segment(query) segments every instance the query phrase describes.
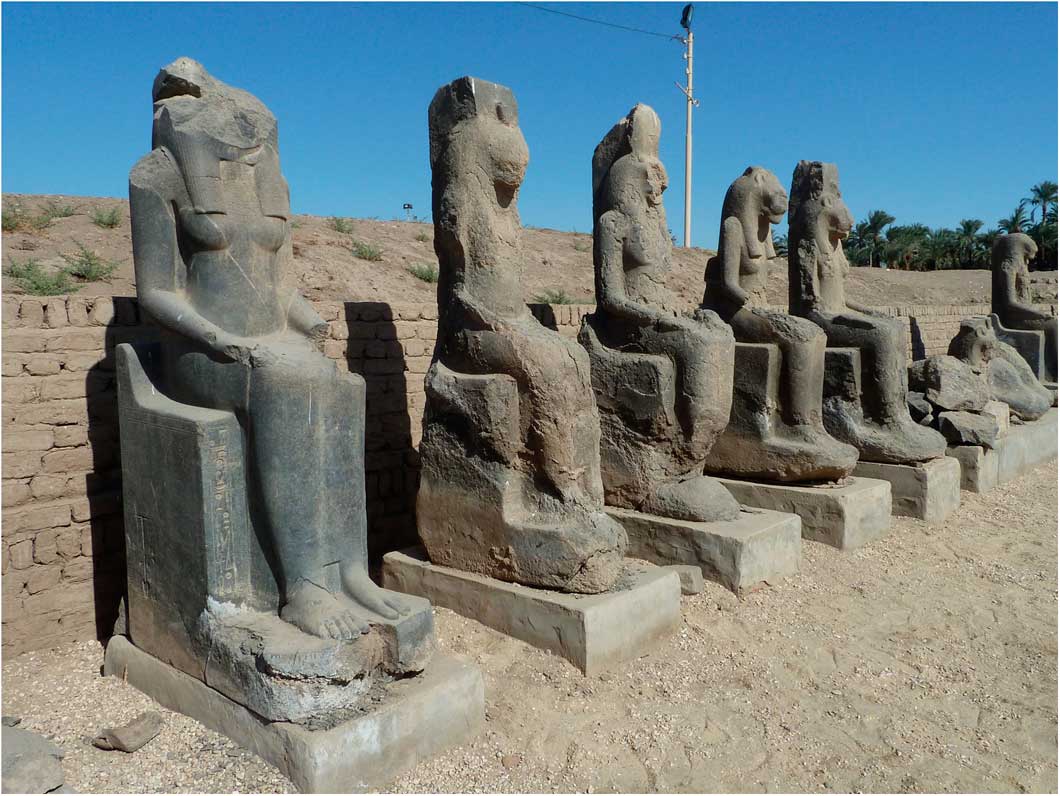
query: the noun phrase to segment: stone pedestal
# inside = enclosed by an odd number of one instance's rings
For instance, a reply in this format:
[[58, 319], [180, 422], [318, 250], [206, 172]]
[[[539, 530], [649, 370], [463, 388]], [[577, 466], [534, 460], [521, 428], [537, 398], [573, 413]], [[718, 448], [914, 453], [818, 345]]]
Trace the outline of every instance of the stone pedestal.
[[[975, 445], [948, 446], [946, 456], [958, 460], [961, 470], [960, 489], [975, 493], [986, 493], [998, 485], [998, 451]], [[998, 440], [998, 446], [1004, 444], [1005, 440]]]
[[455, 657], [436, 655], [425, 673], [379, 685], [378, 697], [363, 708], [319, 717], [308, 723], [269, 722], [201, 682], [133, 646], [124, 636], [113, 636], [107, 647], [103, 674], [120, 677], [164, 706], [192, 717], [266, 760], [289, 777], [300, 791], [345, 793], [379, 789], [416, 764], [475, 736], [484, 726], [484, 686], [480, 672], [472, 664]]
[[888, 482], [875, 479], [850, 477], [837, 484], [801, 485], [758, 482], [723, 478], [718, 479], [742, 505], [795, 514], [802, 519], [802, 537], [844, 550], [855, 549], [887, 533], [891, 525], [891, 486]]
[[596, 674], [618, 663], [635, 658], [657, 640], [672, 633], [681, 622], [679, 574], [638, 561], [627, 560], [613, 590], [599, 594], [579, 595], [523, 586], [430, 563], [421, 547], [388, 553], [384, 556], [383, 575], [385, 588], [425, 597], [434, 605], [444, 607], [505, 634], [565, 658], [586, 675]]
[[801, 524], [799, 518], [791, 514], [743, 507], [735, 520], [706, 523], [677, 520], [608, 506], [608, 514], [622, 524], [629, 538], [629, 555], [661, 565], [686, 564], [698, 567], [704, 578], [712, 580], [739, 594], [765, 583], [774, 583], [798, 571], [801, 552]]
[[960, 506], [960, 492], [961, 470], [959, 462], [952, 458], [944, 456], [914, 466], [868, 462], [859, 462], [854, 472], [855, 476], [888, 481], [891, 486], [892, 514], [916, 518], [933, 524], [942, 522]]

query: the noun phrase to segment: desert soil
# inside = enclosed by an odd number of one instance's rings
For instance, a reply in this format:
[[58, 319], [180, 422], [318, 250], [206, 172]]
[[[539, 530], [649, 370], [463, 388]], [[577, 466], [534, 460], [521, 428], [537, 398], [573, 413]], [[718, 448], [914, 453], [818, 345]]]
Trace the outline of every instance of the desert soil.
[[[307, 298], [318, 300], [429, 302], [435, 300], [435, 285], [414, 277], [407, 268], [421, 264], [438, 264], [433, 249], [433, 227], [428, 223], [351, 219], [353, 233], [342, 233], [330, 228], [328, 218], [296, 214], [293, 228], [294, 269], [290, 276]], [[55, 219], [45, 230], [23, 230], [3, 234], [2, 261], [5, 270], [14, 261], [38, 260], [46, 270], [66, 266], [62, 256], [76, 253], [78, 242], [119, 266], [109, 280], [82, 285], [81, 295], [135, 295], [128, 202], [122, 199], [48, 195], [3, 194], [4, 210], [20, 207], [26, 216], [36, 216], [47, 201], [74, 207], [76, 215]], [[919, 273], [855, 267], [847, 280], [848, 297], [872, 305], [989, 303], [990, 286], [988, 270]], [[528, 301], [537, 301], [545, 291], [559, 291], [582, 303], [593, 303], [592, 237], [588, 234], [526, 227], [523, 234], [524, 292]], [[704, 272], [711, 250], [674, 248], [669, 285], [686, 307], [697, 306], [702, 297]], [[769, 284], [768, 301], [782, 306], [787, 304], [787, 264], [777, 260]], [[1057, 271], [1031, 274], [1037, 302], [1056, 302]], [[123, 221], [111, 230], [93, 225], [90, 215], [96, 209], [108, 210], [117, 207]], [[376, 262], [359, 259], [353, 255], [353, 239], [381, 249], [383, 258]], [[4, 276], [3, 293], [15, 293], [19, 290]]]
[[[441, 648], [474, 659], [486, 676], [487, 726], [481, 737], [401, 775], [392, 789], [411, 792], [666, 792], [1057, 792], [1057, 466], [1055, 460], [984, 496], [962, 493], [962, 507], [939, 527], [896, 517], [890, 535], [850, 554], [807, 541], [800, 575], [740, 599], [716, 585], [683, 600], [683, 625], [674, 635], [637, 659], [603, 675], [585, 678], [565, 662], [440, 608], [435, 614]], [[101, 646], [92, 641], [3, 661], [3, 711], [63, 746], [68, 786], [83, 792], [266, 792], [290, 790], [291, 783], [269, 766], [192, 720], [165, 710], [162, 735], [133, 755], [98, 751], [88, 742], [101, 727], [123, 723], [153, 704], [117, 678], [100, 678]]]

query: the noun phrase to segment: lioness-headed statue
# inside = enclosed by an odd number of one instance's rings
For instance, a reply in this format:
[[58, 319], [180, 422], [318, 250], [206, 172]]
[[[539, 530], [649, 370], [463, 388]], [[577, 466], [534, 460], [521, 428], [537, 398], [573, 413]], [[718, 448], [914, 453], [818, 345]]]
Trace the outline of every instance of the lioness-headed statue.
[[593, 387], [600, 408], [602, 429], [601, 454], [603, 481], [608, 504], [659, 516], [692, 521], [732, 520], [740, 511], [737, 503], [722, 485], [702, 473], [712, 445], [728, 421], [732, 386], [733, 340], [731, 331], [711, 311], [700, 311], [697, 318], [682, 317], [675, 308], [677, 301], [664, 282], [670, 267], [671, 245], [662, 200], [668, 177], [657, 153], [661, 126], [658, 116], [647, 105], [638, 105], [609, 131], [593, 153], [594, 260], [597, 310], [583, 322], [578, 339], [590, 354]]
[[1055, 383], [1057, 379], [1057, 318], [1034, 307], [1027, 264], [1037, 255], [1038, 247], [1034, 240], [1024, 233], [1011, 233], [997, 238], [992, 249], [992, 274], [991, 311], [997, 315], [1002, 326], [1008, 329], [1027, 331], [1041, 331], [1044, 336], [1044, 367], [1041, 372], [1044, 380]]
[[840, 193], [837, 166], [816, 161], [800, 161], [793, 174], [789, 212], [789, 312], [815, 322], [825, 331], [828, 347], [853, 348], [859, 351], [860, 372], [855, 374], [861, 386], [856, 395], [826, 395], [824, 407], [825, 426], [833, 436], [858, 448], [862, 460], [906, 465], [944, 456], [946, 441], [937, 431], [914, 423], [907, 406], [908, 379], [904, 332], [899, 322], [845, 298], [845, 278], [850, 266], [841, 245], [853, 226], [853, 218]]
[[466, 76], [438, 89], [428, 111], [436, 253], [440, 262], [438, 335], [433, 361], [427, 374], [417, 518], [419, 533], [432, 562], [530, 586], [578, 592], [600, 592], [611, 588], [619, 573], [628, 541], [624, 529], [605, 514], [600, 471], [600, 423], [592, 392], [588, 358], [576, 343], [543, 326], [532, 315], [523, 298], [518, 194], [529, 160], [513, 94], [509, 88]]
[[836, 480], [848, 475], [857, 462], [858, 450], [829, 436], [822, 422], [822, 396], [826, 339], [822, 329], [812, 322], [760, 306], [765, 303], [765, 291], [771, 260], [774, 256], [771, 225], [782, 220], [788, 208], [788, 196], [773, 173], [753, 165], [730, 185], [723, 203], [718, 255], [708, 262], [703, 307], [714, 311], [731, 326], [738, 343], [732, 415], [728, 426], [712, 450], [708, 471], [779, 481]]

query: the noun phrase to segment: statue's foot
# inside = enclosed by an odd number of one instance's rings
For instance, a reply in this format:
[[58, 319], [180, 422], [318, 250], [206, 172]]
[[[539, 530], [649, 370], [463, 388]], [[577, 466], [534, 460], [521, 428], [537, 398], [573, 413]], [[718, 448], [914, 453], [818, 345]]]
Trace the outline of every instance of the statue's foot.
[[845, 412], [839, 412], [829, 415], [826, 408], [826, 418], [829, 422], [828, 429], [833, 435], [857, 448], [860, 460], [884, 463], [901, 464], [915, 464], [943, 456], [946, 450], [946, 439], [933, 428], [918, 425], [906, 411], [896, 413], [884, 423], [858, 419]]
[[355, 605], [389, 620], [395, 620], [410, 613], [410, 607], [404, 604], [398, 594], [384, 589], [373, 582], [360, 562], [349, 562], [341, 568], [341, 580], [344, 593]]
[[354, 605], [321, 587], [304, 580], [301, 580], [287, 591], [287, 602], [281, 610], [280, 615], [282, 619], [294, 625], [306, 633], [322, 638], [330, 638], [338, 640], [350, 640], [369, 630], [368, 622], [356, 613]]
[[834, 438], [822, 426], [806, 424], [791, 426], [785, 426], [781, 437], [784, 441], [780, 445], [787, 448], [787, 455], [793, 463], [797, 462], [798, 476], [786, 480], [839, 480], [849, 475], [853, 470], [859, 458], [859, 452], [857, 448]]
[[676, 480], [662, 483], [644, 500], [639, 508], [642, 512], [659, 516], [688, 521], [701, 522], [727, 521], [736, 519], [740, 510], [739, 504], [727, 489], [716, 480], [706, 476], [694, 476], [680, 481]]

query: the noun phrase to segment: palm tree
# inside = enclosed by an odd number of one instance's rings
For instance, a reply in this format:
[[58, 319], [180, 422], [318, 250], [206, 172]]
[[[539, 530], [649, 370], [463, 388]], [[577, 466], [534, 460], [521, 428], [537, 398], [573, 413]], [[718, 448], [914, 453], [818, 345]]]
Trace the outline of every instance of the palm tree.
[[782, 235], [773, 235], [773, 243], [775, 252], [778, 257], [785, 257], [788, 253], [788, 235], [782, 234]]
[[978, 219], [962, 219], [956, 232], [963, 265], [974, 265], [976, 257], [976, 251], [979, 244], [978, 233], [984, 222]]
[[873, 254], [880, 250], [884, 228], [895, 221], [895, 217], [882, 210], [872, 210], [865, 221], [866, 226], [865, 235], [869, 250], [869, 267], [873, 267]]
[[1027, 223], [1027, 218], [1025, 210], [1025, 205], [1021, 203], [1013, 212], [1010, 216], [999, 219], [998, 226], [1001, 231], [1008, 233], [1014, 233], [1021, 232]]
[[1030, 222], [1034, 222], [1036, 209], [1041, 208], [1043, 220], [1048, 215], [1049, 205], [1057, 203], [1058, 191], [1057, 183], [1050, 181], [1044, 181], [1030, 188], [1030, 196], [1021, 200], [1021, 206], [1030, 205], [1031, 209]]

